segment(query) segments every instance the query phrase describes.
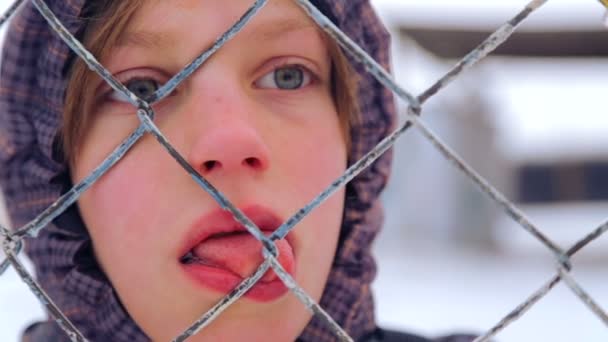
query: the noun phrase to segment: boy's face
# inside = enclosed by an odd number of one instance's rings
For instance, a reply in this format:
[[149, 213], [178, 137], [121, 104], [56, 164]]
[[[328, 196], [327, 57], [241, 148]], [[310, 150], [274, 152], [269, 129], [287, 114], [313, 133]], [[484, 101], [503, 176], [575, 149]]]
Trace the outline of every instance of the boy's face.
[[[157, 124], [169, 140], [194, 168], [223, 193], [267, 234], [314, 197], [344, 171], [346, 164], [345, 143], [331, 93], [331, 61], [324, 41], [316, 26], [291, 0], [275, 0], [268, 3], [249, 25], [167, 98], [155, 105]], [[93, 241], [96, 256], [129, 313], [143, 330], [155, 341], [171, 340], [211, 307], [262, 262], [261, 245], [241, 229], [192, 179], [151, 136], [147, 136], [82, 197], [78, 205]], [[145, 1], [110, 54], [102, 62], [120, 80], [136, 93], [144, 96], [166, 81], [210, 45], [241, 16], [252, 3], [248, 0], [183, 0], [179, 1]], [[230, 307], [193, 340], [252, 341], [286, 341], [296, 339], [310, 318], [310, 314], [270, 271], [245, 297]], [[343, 209], [344, 194], [340, 191], [301, 222], [286, 240], [277, 242], [282, 265], [315, 300], [320, 300], [336, 249]], [[91, 121], [72, 172], [75, 181], [81, 180], [139, 124], [134, 109], [100, 80]]]

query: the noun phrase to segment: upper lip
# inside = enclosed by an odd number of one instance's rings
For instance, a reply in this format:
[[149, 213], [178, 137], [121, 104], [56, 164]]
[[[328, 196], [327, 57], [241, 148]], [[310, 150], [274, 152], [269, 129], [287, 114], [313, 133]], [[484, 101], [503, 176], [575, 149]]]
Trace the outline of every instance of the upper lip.
[[[194, 221], [186, 235], [180, 249], [178, 259], [187, 254], [198, 245], [214, 235], [225, 233], [248, 232], [244, 226], [235, 220], [232, 214], [228, 211], [220, 209], [216, 209], [201, 216]], [[280, 217], [271, 210], [262, 206], [256, 205], [251, 205], [241, 209], [242, 213], [248, 217], [262, 232], [266, 233], [275, 231], [283, 222]], [[287, 234], [286, 239], [293, 249], [291, 234]]]

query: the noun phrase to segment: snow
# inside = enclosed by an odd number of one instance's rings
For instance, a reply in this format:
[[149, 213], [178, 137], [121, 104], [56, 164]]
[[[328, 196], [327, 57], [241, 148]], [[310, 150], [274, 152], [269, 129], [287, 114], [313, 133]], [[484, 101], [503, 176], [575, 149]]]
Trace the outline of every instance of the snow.
[[[30, 292], [28, 288], [21, 280], [15, 271], [10, 267], [0, 278], [0, 341], [18, 341], [22, 330], [30, 323], [41, 320], [45, 317], [44, 313], [41, 306], [34, 295]], [[4, 259], [4, 254], [0, 251], [0, 259]]]
[[[458, 332], [486, 332], [554, 275], [554, 265], [548, 254], [529, 257], [517, 257], [462, 250], [418, 241], [407, 243], [403, 243], [399, 251], [394, 250], [387, 252], [385, 246], [377, 248], [380, 273], [374, 285], [379, 321], [384, 326], [423, 333], [429, 336]], [[559, 283], [546, 297], [542, 299], [523, 316], [496, 336], [496, 341], [542, 341], [565, 342], [575, 341], [598, 342], [608, 340], [608, 328], [565, 286]], [[605, 309], [608, 304], [608, 290], [605, 285], [606, 279], [606, 265], [575, 264], [574, 275], [583, 288]]]

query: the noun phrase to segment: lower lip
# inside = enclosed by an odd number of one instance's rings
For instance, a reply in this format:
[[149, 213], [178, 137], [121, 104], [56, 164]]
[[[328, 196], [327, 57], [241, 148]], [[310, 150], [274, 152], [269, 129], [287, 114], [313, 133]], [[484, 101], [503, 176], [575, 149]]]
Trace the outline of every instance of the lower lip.
[[[244, 279], [228, 270], [197, 264], [181, 264], [185, 271], [193, 280], [208, 289], [214, 290], [224, 294], [228, 294], [237, 288], [237, 287]], [[259, 281], [254, 285], [245, 293], [244, 297], [259, 302], [271, 302], [281, 297], [289, 291], [279, 277], [270, 282], [263, 282]]]

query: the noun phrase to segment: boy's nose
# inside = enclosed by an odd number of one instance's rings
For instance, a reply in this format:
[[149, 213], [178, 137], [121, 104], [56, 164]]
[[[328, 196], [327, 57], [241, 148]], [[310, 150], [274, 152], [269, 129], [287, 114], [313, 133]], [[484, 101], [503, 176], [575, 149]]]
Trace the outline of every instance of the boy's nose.
[[242, 171], [249, 172], [258, 172], [266, 170], [269, 165], [268, 149], [257, 132], [253, 131], [253, 127], [248, 127], [243, 123], [236, 124], [227, 122], [226, 125], [222, 125], [206, 130], [206, 133], [200, 136], [191, 150], [189, 161], [191, 164], [201, 175], [206, 176], [212, 173], [229, 173]]
[[191, 114], [198, 117], [193, 120], [195, 126], [191, 127], [194, 133], [188, 156], [189, 162], [201, 175], [206, 176], [219, 173], [250, 172], [256, 173], [263, 171], [269, 167], [270, 159], [270, 153], [262, 132], [256, 125], [256, 119], [254, 110], [246, 97], [224, 88], [211, 90], [207, 88], [209, 92], [193, 100], [196, 108]]

